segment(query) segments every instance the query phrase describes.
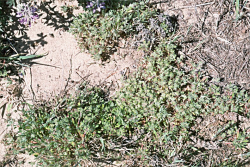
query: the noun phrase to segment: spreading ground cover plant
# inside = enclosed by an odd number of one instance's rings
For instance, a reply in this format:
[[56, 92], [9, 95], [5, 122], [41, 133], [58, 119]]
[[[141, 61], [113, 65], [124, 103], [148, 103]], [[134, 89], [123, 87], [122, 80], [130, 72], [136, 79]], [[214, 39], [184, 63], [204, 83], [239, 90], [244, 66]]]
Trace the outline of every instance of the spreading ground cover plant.
[[[23, 113], [24, 118], [18, 122], [19, 129], [17, 140], [14, 141], [20, 149], [19, 152], [26, 151], [30, 154], [37, 156], [41, 162], [41, 165], [48, 166], [70, 166], [78, 163], [79, 160], [83, 160], [89, 157], [91, 154], [96, 153], [95, 149], [104, 148], [106, 147], [101, 145], [103, 134], [108, 133], [108, 125], [105, 118], [108, 117], [109, 111], [112, 107], [112, 102], [106, 100], [103, 92], [97, 88], [91, 88], [85, 83], [77, 97], [65, 98], [51, 103], [57, 104], [48, 106], [48, 103], [43, 106], [30, 106], [29, 110], [24, 110]], [[95, 144], [97, 148], [90, 145]]]
[[[228, 162], [223, 158], [213, 158], [208, 156], [209, 149], [195, 147], [192, 143], [192, 136], [200, 131], [195, 128], [198, 118], [204, 118], [208, 115], [215, 115], [235, 112], [242, 116], [249, 118], [249, 114], [245, 112], [250, 99], [248, 93], [244, 90], [240, 90], [235, 86], [230, 86], [222, 91], [221, 87], [212, 84], [209, 85], [204, 82], [204, 74], [201, 69], [197, 68], [188, 72], [180, 69], [178, 64], [184, 60], [175, 55], [173, 51], [169, 50], [169, 45], [164, 44], [163, 46], [157, 48], [156, 51], [147, 58], [144, 63], [145, 67], [142, 66], [142, 70], [129, 80], [118, 97], [117, 102], [120, 108], [115, 112], [116, 118], [119, 116], [123, 119], [119, 124], [119, 132], [125, 127], [129, 129], [132, 138], [137, 138], [136, 144], [140, 145], [144, 151], [146, 163], [152, 163], [152, 157], [148, 156], [154, 152], [158, 159], [163, 158], [165, 162], [161, 164], [174, 164], [180, 162], [187, 165], [202, 166], [207, 166], [210, 157], [215, 165], [221, 164], [226, 165]], [[248, 153], [247, 143], [248, 143], [249, 134], [244, 131], [239, 131], [238, 122], [230, 120], [218, 128], [213, 137], [207, 141], [212, 140], [219, 145], [225, 142], [232, 142], [234, 146], [235, 152]], [[199, 152], [204, 155], [196, 159], [195, 156], [199, 156]], [[229, 140], [229, 136], [235, 136]], [[233, 157], [228, 157], [233, 161]], [[234, 162], [235, 166], [239, 162]], [[139, 156], [141, 152], [136, 153]], [[128, 130], [124, 128], [124, 131]]]
[[[89, 51], [96, 59], [100, 59], [104, 60], [108, 58], [111, 53], [114, 52], [119, 43], [119, 39], [129, 37], [139, 33], [139, 31], [143, 31], [140, 35], [148, 36], [153, 31], [158, 31], [155, 29], [150, 32], [145, 34], [143, 27], [148, 25], [149, 24], [149, 20], [158, 17], [159, 13], [157, 10], [148, 7], [143, 1], [139, 3], [132, 3], [127, 6], [123, 5], [119, 10], [115, 9], [111, 9], [106, 12], [104, 10], [100, 13], [94, 13], [88, 10], [75, 18], [71, 26], [70, 32], [74, 34], [79, 41], [79, 45], [81, 49]], [[169, 25], [162, 22], [158, 27], [163, 35], [163, 30], [166, 38], [169, 32], [167, 31]]]

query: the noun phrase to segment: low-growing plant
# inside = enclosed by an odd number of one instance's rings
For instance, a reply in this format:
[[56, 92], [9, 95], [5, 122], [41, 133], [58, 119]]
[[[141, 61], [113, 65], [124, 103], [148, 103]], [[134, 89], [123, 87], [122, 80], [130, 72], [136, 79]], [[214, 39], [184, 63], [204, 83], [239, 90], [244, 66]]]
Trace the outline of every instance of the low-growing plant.
[[[50, 105], [46, 104], [37, 106], [36, 105], [32, 106], [30, 105], [28, 110], [23, 110], [23, 118], [19, 121], [17, 126], [18, 132], [13, 139], [8, 141], [10, 145], [14, 143], [14, 153], [23, 153], [25, 152], [34, 155], [39, 159], [40, 165], [47, 166], [61, 166], [74, 165], [85, 159], [90, 158], [99, 153], [100, 150], [103, 151], [107, 148], [104, 143], [107, 137], [112, 139], [112, 122], [110, 122], [111, 112], [115, 106], [115, 102], [107, 100], [104, 92], [97, 88], [90, 88], [85, 84], [83, 84], [77, 97], [65, 98], [54, 102], [55, 105]], [[13, 119], [9, 119], [9, 123], [14, 123]]]
[[48, 105], [48, 104], [36, 106], [29, 106], [29, 110], [23, 110], [23, 119], [18, 122], [19, 131], [16, 137], [17, 140], [13, 141], [19, 149], [18, 152], [26, 152], [39, 158], [41, 165], [50, 166], [71, 166], [77, 164], [80, 160], [84, 160], [92, 156], [106, 146], [102, 145], [102, 137], [108, 134], [109, 128], [107, 122], [110, 120], [105, 120], [112, 109], [113, 106], [111, 101], [107, 101], [104, 93], [99, 88], [91, 88], [85, 83], [77, 97], [65, 98], [52, 102], [56, 105]]
[[[184, 60], [175, 55], [173, 50], [169, 50], [171, 45], [160, 46], [146, 59], [141, 68], [140, 72], [135, 74], [127, 83], [118, 96], [117, 101], [119, 107], [115, 113], [116, 120], [122, 120], [117, 124], [120, 125], [117, 130], [125, 132], [129, 130], [132, 138], [137, 138], [136, 144], [143, 146], [143, 150], [149, 158], [153, 151], [159, 158], [163, 158], [166, 164], [175, 164], [182, 161], [185, 165], [202, 165], [195, 162], [195, 156], [200, 153], [204, 155], [200, 161], [204, 164], [208, 163], [209, 159], [209, 149], [204, 149], [196, 147], [193, 151], [192, 137], [194, 132], [191, 129], [197, 125], [197, 118], [204, 118], [209, 115], [215, 115], [235, 112], [242, 116], [249, 118], [249, 114], [244, 113], [246, 110], [246, 106], [250, 99], [248, 94], [245, 90], [240, 90], [235, 86], [227, 88], [223, 92], [220, 87], [215, 85], [204, 82], [204, 73], [199, 69], [195, 69], [189, 72], [180, 69], [178, 64]], [[246, 139], [250, 136], [238, 131], [237, 122], [234, 121], [223, 124], [223, 126], [230, 125], [228, 129], [224, 129], [224, 133], [231, 132], [230, 136], [237, 136], [237, 138], [229, 139], [229, 135], [224, 135], [218, 132], [219, 135], [210, 140], [220, 143], [226, 142], [234, 143], [235, 147], [233, 151], [237, 152], [247, 148], [245, 144], [250, 142]], [[223, 158], [215, 160], [215, 164], [223, 162]], [[152, 157], [147, 159], [147, 163], [152, 162]], [[138, 157], [141, 154], [135, 151]]]
[[128, 6], [122, 6], [122, 8], [118, 10], [114, 9], [114, 10], [111, 9], [106, 12], [102, 11], [101, 13], [94, 13], [88, 10], [78, 16], [74, 20], [70, 30], [76, 37], [79, 41], [80, 48], [84, 50], [88, 50], [92, 54], [93, 54], [96, 59], [101, 59], [105, 60], [112, 53], [119, 42], [120, 38], [125, 38], [131, 35], [138, 33], [136, 30], [136, 20], [140, 20], [140, 22], [148, 22], [149, 19], [157, 15], [157, 11], [150, 8], [142, 2], [140, 3], [133, 3]]

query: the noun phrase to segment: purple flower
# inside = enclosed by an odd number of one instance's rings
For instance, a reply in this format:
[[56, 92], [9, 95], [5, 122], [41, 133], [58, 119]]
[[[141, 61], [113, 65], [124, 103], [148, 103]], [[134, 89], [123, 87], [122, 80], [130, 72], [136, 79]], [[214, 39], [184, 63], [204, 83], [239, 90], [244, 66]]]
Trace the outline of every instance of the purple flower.
[[20, 18], [19, 20], [20, 24], [27, 24], [27, 22], [28, 22], [26, 18]]
[[33, 5], [32, 7], [31, 5], [30, 10], [33, 14], [34, 13], [37, 11], [37, 7], [36, 9]]
[[15, 16], [20, 17], [24, 16], [22, 12], [17, 12], [17, 15]]
[[17, 21], [21, 22], [19, 23], [22, 24], [31, 26], [31, 23], [36, 22], [34, 21], [40, 17], [35, 13], [37, 10], [37, 8], [33, 6], [30, 6], [26, 4], [19, 4], [18, 7], [18, 11], [16, 15], [16, 17], [20, 17], [21, 18]]
[[[96, 6], [96, 10], [100, 12], [102, 10], [100, 9], [105, 9], [105, 3], [103, 1], [102, 3]], [[94, 9], [93, 12], [95, 13]]]
[[99, 0], [95, 0], [97, 1], [93, 1], [87, 2], [87, 4], [86, 8], [93, 8], [93, 13], [97, 12], [96, 11], [100, 12], [102, 10], [100, 9], [105, 9], [106, 7], [105, 8], [105, 3], [103, 2], [100, 3]]
[[87, 4], [86, 8], [92, 8], [94, 5], [94, 3], [92, 2], [87, 2]]

